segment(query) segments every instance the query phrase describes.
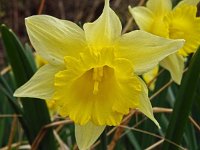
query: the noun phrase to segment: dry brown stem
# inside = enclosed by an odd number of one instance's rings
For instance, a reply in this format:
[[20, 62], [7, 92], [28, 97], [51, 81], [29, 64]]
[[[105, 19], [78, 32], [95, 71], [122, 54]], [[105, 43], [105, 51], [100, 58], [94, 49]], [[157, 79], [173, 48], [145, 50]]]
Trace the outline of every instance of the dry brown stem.
[[11, 150], [12, 148], [12, 142], [14, 138], [16, 128], [17, 124], [17, 116], [14, 115], [11, 127], [11, 129], [8, 142], [8, 150]]

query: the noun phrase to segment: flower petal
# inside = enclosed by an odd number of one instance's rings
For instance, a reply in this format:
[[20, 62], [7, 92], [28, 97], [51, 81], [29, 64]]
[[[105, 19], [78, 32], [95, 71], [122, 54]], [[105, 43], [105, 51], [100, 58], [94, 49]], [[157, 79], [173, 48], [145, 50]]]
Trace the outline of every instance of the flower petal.
[[64, 63], [63, 58], [67, 55], [74, 56], [78, 53], [84, 50], [85, 46], [85, 36], [83, 30], [75, 24], [69, 21], [63, 20], [58, 19], [54, 17], [46, 15], [35, 15], [37, 16], [32, 16], [25, 19], [27, 31], [31, 42], [36, 51], [46, 60], [53, 64], [59, 64]]
[[115, 76], [117, 80], [118, 84], [118, 87], [116, 91], [112, 93], [113, 95], [113, 99], [115, 99], [115, 102], [112, 108], [115, 111], [124, 114], [128, 114], [128, 113], [131, 107], [133, 109], [137, 108], [137, 107], [139, 103], [139, 96], [141, 92], [142, 89], [141, 88], [140, 82], [135, 74], [133, 74], [133, 67], [131, 63], [131, 62], [126, 59], [119, 58], [115, 60]]
[[172, 5], [171, 0], [149, 0], [147, 3], [147, 7], [136, 7], [134, 8], [130, 11], [139, 27], [141, 29], [156, 35], [168, 38], [169, 32], [168, 28], [168, 24], [165, 20], [165, 17], [168, 12], [172, 9]]
[[160, 128], [159, 124], [154, 117], [152, 107], [150, 101], [148, 97], [148, 90], [146, 86], [146, 85], [143, 80], [138, 77], [139, 81], [140, 80], [142, 87], [142, 91], [143, 91], [140, 98], [140, 103], [138, 107], [139, 110], [143, 113], [150, 119]]
[[116, 51], [116, 53], [117, 57], [130, 59], [129, 60], [133, 63], [134, 69], [134, 70], [137, 74], [141, 74], [150, 70], [160, 61], [167, 56], [175, 52], [183, 46], [184, 42], [184, 40], [173, 40], [167, 39], [150, 34], [146, 32], [142, 31], [138, 30], [140, 31], [134, 31], [123, 35], [119, 40], [117, 44], [118, 46], [118, 51]]
[[156, 14], [151, 10], [145, 7], [136, 7], [132, 9], [130, 9], [130, 11], [133, 17], [140, 29], [141, 29], [148, 32], [153, 34], [156, 35], [164, 37], [168, 37], [169, 33], [168, 27], [168, 23], [165, 20], [165, 14]]
[[52, 96], [54, 92], [54, 75], [61, 69], [60, 67], [47, 64], [39, 69], [33, 76], [30, 80], [20, 87], [15, 91], [14, 96], [19, 97], [31, 97], [45, 99], [50, 99]]
[[93, 122], [88, 122], [87, 124], [82, 126], [77, 124], [75, 124], [75, 135], [77, 144], [79, 149], [81, 150], [85, 150], [89, 149], [92, 144], [96, 141], [101, 134], [105, 128], [107, 126], [97, 126], [92, 123]]
[[200, 44], [200, 17], [196, 17], [197, 9], [197, 7], [196, 6], [188, 5], [183, 5], [179, 7], [176, 7], [167, 17], [167, 19], [169, 23], [169, 38], [174, 39], [184, 39], [185, 41], [184, 47], [181, 49], [179, 51], [180, 54], [185, 56], [186, 55], [195, 52]]
[[184, 69], [184, 60], [183, 56], [180, 55], [176, 53], [175, 53], [173, 54], [172, 54], [167, 57], [160, 62], [160, 64], [161, 66], [169, 71], [173, 80], [178, 84], [182, 83], [181, 82], [182, 77]]
[[178, 7], [184, 5], [192, 5], [197, 6], [197, 5], [200, 1], [200, 0], [183, 0], [177, 4], [176, 7]]
[[141, 7], [137, 7], [131, 8], [129, 5], [129, 12], [131, 13], [133, 17], [140, 29], [150, 32], [148, 31], [151, 31], [151, 26], [153, 23], [154, 13], [153, 15], [152, 11], [145, 7], [139, 6]]
[[147, 8], [148, 8], [154, 12], [155, 14], [160, 15], [165, 14], [171, 10], [172, 8], [172, 4], [171, 0], [148, 0], [147, 5], [146, 3]]
[[105, 0], [105, 5], [103, 11], [103, 12], [99, 18], [95, 21], [92, 23], [85, 23], [83, 27], [85, 32], [86, 38], [89, 44], [89, 46], [95, 46], [95, 48], [100, 48], [108, 46], [112, 46], [113, 41], [121, 35], [121, 31], [122, 29], [120, 21], [118, 17], [115, 13], [109, 6], [109, 0]]

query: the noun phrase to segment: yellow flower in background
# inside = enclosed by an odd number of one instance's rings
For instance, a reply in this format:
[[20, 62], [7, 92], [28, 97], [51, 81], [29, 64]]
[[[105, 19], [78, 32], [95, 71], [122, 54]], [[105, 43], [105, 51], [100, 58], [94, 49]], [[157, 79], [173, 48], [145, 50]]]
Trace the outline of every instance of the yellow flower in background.
[[70, 21], [62, 20], [46, 15], [37, 15], [26, 18], [26, 26], [30, 40], [37, 53], [49, 63], [39, 69], [31, 79], [25, 84], [15, 91], [14, 96], [21, 97], [32, 97], [53, 100], [58, 113], [64, 117], [69, 116], [75, 123], [75, 132], [77, 143], [80, 149], [86, 149], [92, 145], [102, 132], [106, 125], [119, 125], [123, 116], [128, 113], [130, 108], [134, 109], [138, 109], [142, 112], [159, 126], [153, 115], [152, 108], [148, 96], [148, 91], [146, 85], [138, 76], [156, 66], [160, 60], [175, 52], [183, 46], [184, 40], [172, 40], [163, 38], [141, 31], [135, 31], [122, 35], [121, 34], [122, 27], [119, 19], [113, 10], [109, 6], [109, 0], [105, 0], [105, 5], [102, 14], [97, 20], [92, 23], [85, 23], [83, 29]]
[[172, 4], [171, 0], [148, 0], [146, 7], [140, 6], [133, 8], [129, 7], [129, 9], [140, 29], [151, 33], [160, 36], [172, 39], [183, 39], [186, 41], [184, 45], [178, 52], [167, 57], [162, 61], [161, 60], [160, 65], [169, 71], [173, 79], [176, 83], [180, 84], [184, 68], [184, 60], [185, 60], [183, 56], [187, 56], [187, 55], [196, 51], [200, 43], [200, 18], [196, 17], [197, 9], [197, 4], [200, 0], [184, 0], [179, 3], [176, 7], [172, 9]]
[[57, 114], [56, 102], [53, 100], [45, 100], [48, 108], [49, 110], [49, 112], [51, 116], [52, 117]]
[[152, 92], [155, 88], [156, 78], [154, 81], [153, 79], [158, 75], [159, 67], [160, 66], [157, 66], [153, 68], [153, 69], [148, 72], [143, 74], [142, 76], [144, 80], [147, 84], [148, 86], [149, 84], [149, 88]]

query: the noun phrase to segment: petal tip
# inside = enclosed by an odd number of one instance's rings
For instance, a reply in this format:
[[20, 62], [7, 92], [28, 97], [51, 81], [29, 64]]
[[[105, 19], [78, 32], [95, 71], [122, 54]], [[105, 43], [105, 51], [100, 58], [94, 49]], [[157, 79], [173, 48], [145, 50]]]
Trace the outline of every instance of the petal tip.
[[30, 16], [25, 18], [25, 25], [27, 26], [31, 24], [31, 22], [35, 16], [34, 14], [34, 16]]
[[19, 89], [15, 90], [15, 92], [13, 94], [14, 97], [24, 97], [22, 93], [21, 93]]
[[133, 9], [130, 5], [128, 7], [129, 11]]
[[109, 7], [109, 1], [111, 0], [105, 0], [105, 6]]
[[15, 91], [13, 94], [14, 97], [19, 97], [17, 92]]
[[[180, 85], [182, 80], [182, 76], [183, 76], [183, 70], [184, 70], [184, 67], [182, 68], [181, 71], [177, 72], [176, 74], [174, 73], [174, 74], [172, 72], [169, 73], [171, 74], [172, 78], [173, 81], [175, 82], [176, 84]], [[175, 71], [174, 72], [175, 72]]]
[[183, 46], [185, 44], [186, 40], [184, 39], [179, 39], [179, 40], [182, 44]]
[[30, 19], [30, 17], [26, 17], [25, 20], [25, 24], [27, 25]]
[[180, 49], [184, 46], [185, 42], [185, 40], [183, 39], [177, 39], [176, 42], [178, 43], [177, 46], [178, 47], [180, 47], [177, 49]]
[[75, 124], [75, 135], [78, 147], [81, 150], [85, 150], [90, 148], [88, 147], [92, 147], [91, 146], [98, 138], [104, 130], [106, 126], [97, 126], [92, 123], [93, 122], [88, 122], [87, 124], [83, 126]]
[[155, 118], [154, 119], [153, 121], [158, 128], [158, 129], [162, 129], [161, 128], [159, 124]]
[[129, 4], [128, 8], [129, 14], [130, 12], [133, 16], [133, 11], [134, 7], [131, 7]]
[[173, 79], [173, 80], [176, 84], [180, 85], [181, 83], [182, 75], [180, 79]]

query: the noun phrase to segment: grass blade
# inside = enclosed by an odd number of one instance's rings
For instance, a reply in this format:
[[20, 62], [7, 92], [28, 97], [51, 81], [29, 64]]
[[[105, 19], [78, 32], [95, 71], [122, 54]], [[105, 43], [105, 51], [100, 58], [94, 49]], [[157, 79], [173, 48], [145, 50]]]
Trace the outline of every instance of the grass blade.
[[[4, 25], [2, 25], [1, 28], [2, 37], [8, 59], [11, 65], [15, 79], [15, 80], [17, 86], [18, 87], [25, 83], [34, 73], [36, 71], [32, 64], [31, 65], [24, 48], [14, 33]], [[26, 120], [28, 124], [30, 136], [29, 143], [30, 141], [30, 145], [34, 140], [38, 133], [44, 125], [50, 123], [50, 119], [48, 109], [46, 105], [45, 101], [37, 99], [25, 98], [21, 99], [23, 107], [24, 115], [25, 116], [23, 116]], [[38, 149], [45, 150], [54, 150], [55, 148], [55, 143], [52, 130], [49, 130], [48, 132], [40, 144]]]
[[[189, 113], [190, 113], [193, 102], [195, 99], [195, 94], [197, 89], [198, 83], [199, 80], [198, 80], [200, 73], [200, 66], [199, 68], [200, 60], [200, 47], [192, 59], [190, 64], [189, 67], [188, 71], [182, 81], [179, 92], [176, 99], [173, 111], [168, 128], [166, 134], [166, 138], [178, 144], [180, 144], [180, 143], [182, 139], [185, 126], [188, 120]], [[174, 149], [178, 149], [178, 148], [173, 146], [166, 142], [164, 142], [163, 146], [163, 150]]]

